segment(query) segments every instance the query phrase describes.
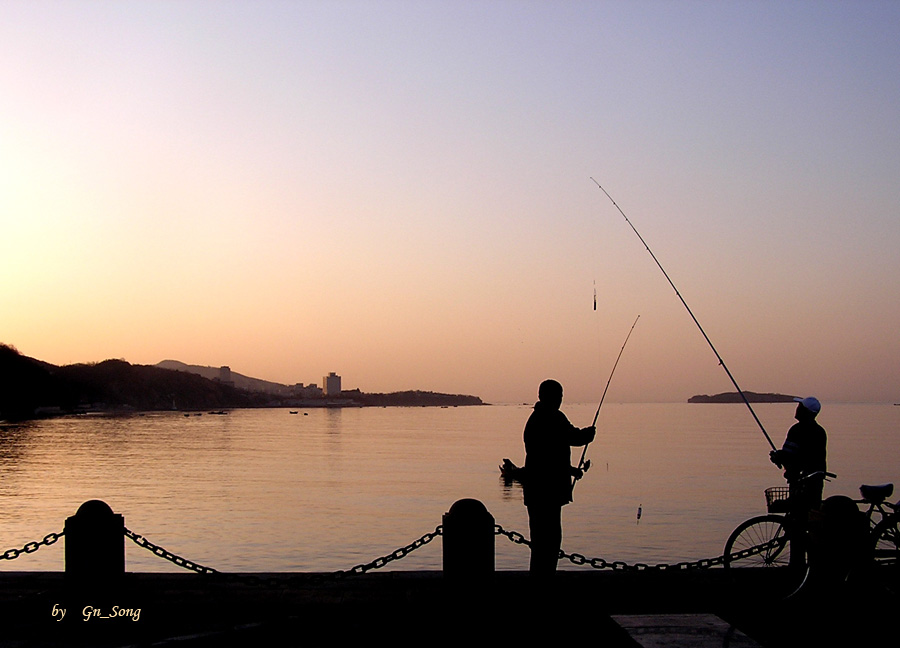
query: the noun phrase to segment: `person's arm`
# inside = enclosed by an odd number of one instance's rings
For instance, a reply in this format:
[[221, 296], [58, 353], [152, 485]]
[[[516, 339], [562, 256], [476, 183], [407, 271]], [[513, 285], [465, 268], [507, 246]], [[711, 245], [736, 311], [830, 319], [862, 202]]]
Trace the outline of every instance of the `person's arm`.
[[593, 441], [596, 433], [596, 428], [593, 426], [582, 428], [578, 428], [570, 423], [565, 415], [560, 412], [566, 431], [566, 435], [567, 443], [571, 446], [583, 446]]

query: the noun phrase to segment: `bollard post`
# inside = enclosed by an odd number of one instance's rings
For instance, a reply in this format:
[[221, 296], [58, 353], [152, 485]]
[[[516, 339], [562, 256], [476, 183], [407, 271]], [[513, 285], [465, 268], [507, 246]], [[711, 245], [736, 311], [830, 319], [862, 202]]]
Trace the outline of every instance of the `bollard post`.
[[107, 503], [100, 500], [90, 500], [81, 505], [75, 515], [66, 519], [65, 528], [65, 576], [82, 582], [107, 582], [123, 576], [125, 571], [124, 520], [122, 515], [114, 513]]
[[495, 549], [494, 545], [495, 531], [494, 518], [480, 501], [473, 499], [463, 499], [455, 502], [443, 517], [442, 543], [443, 547], [443, 573], [446, 578], [458, 580], [473, 580], [490, 578], [494, 574], [495, 564]]

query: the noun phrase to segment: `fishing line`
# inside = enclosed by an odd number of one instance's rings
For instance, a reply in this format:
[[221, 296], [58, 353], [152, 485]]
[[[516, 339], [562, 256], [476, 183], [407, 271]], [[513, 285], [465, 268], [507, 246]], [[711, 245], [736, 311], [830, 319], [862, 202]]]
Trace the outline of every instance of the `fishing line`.
[[686, 302], [663, 267], [636, 228], [606, 190], [592, 176], [590, 179], [599, 187], [616, 208], [643, 244], [668, 282], [675, 292], [697, 326], [723, 368], [773, 450], [777, 449], [752, 407], [750, 403], [704, 330]]
[[[595, 427], [604, 400], [617, 366], [624, 350], [640, 316], [639, 314], [635, 320], [630, 329], [614, 363], [613, 367], [602, 395], [591, 426]], [[585, 457], [588, 444], [583, 447], [582, 454], [578, 465], [578, 469], [588, 470], [590, 462], [585, 463]], [[574, 486], [577, 480], [573, 478], [572, 488], [574, 491]]]

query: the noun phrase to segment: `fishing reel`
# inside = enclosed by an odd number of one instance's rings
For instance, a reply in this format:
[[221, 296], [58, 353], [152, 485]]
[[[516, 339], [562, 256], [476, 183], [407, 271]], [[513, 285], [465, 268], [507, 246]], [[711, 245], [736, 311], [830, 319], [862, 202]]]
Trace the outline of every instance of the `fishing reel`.
[[579, 463], [578, 467], [573, 475], [573, 480], [572, 484], [574, 489], [574, 483], [581, 479], [590, 467], [591, 463], [590, 459]]

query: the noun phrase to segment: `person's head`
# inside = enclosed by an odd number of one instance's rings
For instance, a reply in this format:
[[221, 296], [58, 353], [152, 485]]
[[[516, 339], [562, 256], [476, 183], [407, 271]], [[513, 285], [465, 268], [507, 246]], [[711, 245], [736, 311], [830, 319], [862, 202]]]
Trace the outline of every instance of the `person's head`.
[[799, 420], [810, 419], [814, 419], [821, 410], [821, 403], [814, 397], [810, 397], [800, 398], [798, 397], [793, 399], [798, 403], [795, 414], [795, 418]]
[[540, 402], [549, 407], [559, 408], [563, 398], [563, 389], [560, 383], [551, 379], [543, 381], [540, 385], [538, 396]]

